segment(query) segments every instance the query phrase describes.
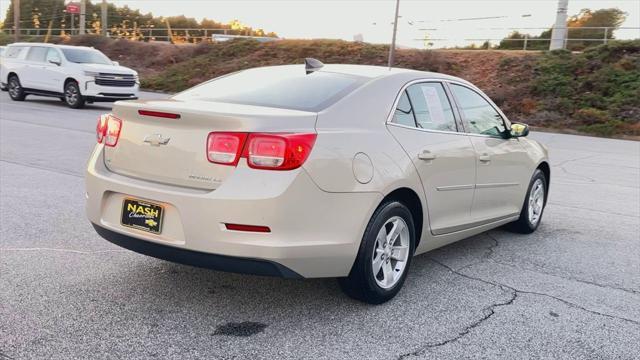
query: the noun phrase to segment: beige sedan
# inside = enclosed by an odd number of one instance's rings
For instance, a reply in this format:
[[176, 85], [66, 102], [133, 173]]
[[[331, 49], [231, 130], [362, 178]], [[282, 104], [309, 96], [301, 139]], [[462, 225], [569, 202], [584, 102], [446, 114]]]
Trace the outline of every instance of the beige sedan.
[[214, 79], [165, 100], [116, 102], [112, 113], [101, 116], [97, 126], [97, 145], [88, 164], [86, 183], [88, 218], [102, 237], [125, 248], [162, 259], [224, 271], [295, 278], [337, 277], [346, 294], [366, 302], [381, 303], [395, 297], [405, 281], [413, 256], [502, 225], [523, 233], [531, 233], [539, 226], [547, 198], [550, 173], [546, 148], [528, 137], [527, 125], [511, 123], [495, 104], [475, 86], [461, 79], [437, 73], [359, 65], [326, 65], [309, 58], [305, 64], [250, 69]]

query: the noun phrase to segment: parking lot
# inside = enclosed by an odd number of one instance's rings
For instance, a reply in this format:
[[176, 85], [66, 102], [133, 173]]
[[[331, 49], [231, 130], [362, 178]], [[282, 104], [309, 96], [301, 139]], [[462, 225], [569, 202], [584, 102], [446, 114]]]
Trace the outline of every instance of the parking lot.
[[[170, 263], [123, 250], [98, 237], [84, 215], [84, 166], [95, 141], [96, 116], [109, 110], [110, 105], [92, 105], [82, 110], [70, 110], [57, 99], [30, 97], [24, 102], [12, 102], [5, 91], [0, 93], [0, 359], [45, 358], [296, 358], [358, 359], [417, 358], [610, 358], [633, 359], [640, 355], [640, 142], [543, 133], [529, 135], [549, 145], [552, 167], [550, 200], [541, 226], [535, 234], [519, 235], [497, 229], [415, 258], [405, 286], [395, 299], [378, 307], [359, 303], [343, 295], [334, 279], [290, 280], [223, 273]], [[143, 98], [164, 96], [143, 92]]]

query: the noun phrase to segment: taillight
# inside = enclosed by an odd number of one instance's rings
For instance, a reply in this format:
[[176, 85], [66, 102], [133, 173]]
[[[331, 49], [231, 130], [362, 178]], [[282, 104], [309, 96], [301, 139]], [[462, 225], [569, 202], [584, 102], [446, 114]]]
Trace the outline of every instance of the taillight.
[[108, 114], [102, 114], [104, 115], [100, 115], [96, 128], [96, 139], [98, 143], [102, 143], [103, 140], [105, 135], [106, 135], [107, 125]]
[[300, 167], [306, 160], [312, 149], [316, 139], [316, 134], [267, 133], [253, 133], [249, 135], [243, 156], [246, 157], [249, 167], [257, 169], [284, 170], [291, 170]]
[[98, 143], [102, 143], [104, 141], [105, 145], [111, 147], [115, 147], [117, 144], [121, 130], [122, 125], [122, 121], [111, 114], [104, 114], [99, 117], [98, 123], [96, 127], [96, 138]]
[[237, 164], [242, 152], [247, 135], [246, 133], [232, 132], [213, 132], [209, 134], [207, 142], [207, 157], [209, 161], [218, 164], [235, 166]]
[[248, 166], [255, 169], [282, 170], [291, 170], [300, 167], [307, 159], [312, 149], [316, 139], [316, 134], [310, 133], [297, 134], [291, 133], [252, 133], [230, 132], [211, 132], [207, 140], [207, 157], [210, 162], [218, 164], [236, 166], [241, 158], [246, 158]]

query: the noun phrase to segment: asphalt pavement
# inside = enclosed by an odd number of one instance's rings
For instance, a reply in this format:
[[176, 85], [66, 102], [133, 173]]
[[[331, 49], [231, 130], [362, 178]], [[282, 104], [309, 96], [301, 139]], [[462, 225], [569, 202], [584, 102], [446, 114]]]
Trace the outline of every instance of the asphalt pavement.
[[[5, 91], [0, 94], [0, 359], [141, 358], [185, 359], [262, 358], [384, 359], [413, 358], [504, 358], [637, 359], [640, 355], [640, 142], [540, 133], [529, 135], [549, 145], [552, 167], [550, 199], [541, 226], [535, 234], [519, 235], [497, 229], [417, 257], [402, 291], [393, 301], [377, 306], [362, 304], [343, 295], [333, 279], [292, 280], [223, 273], [170, 263], [123, 250], [98, 237], [85, 217], [83, 171], [95, 139], [94, 130], [98, 115], [110, 110], [110, 104], [92, 105], [82, 110], [69, 109], [57, 99], [30, 97], [25, 102], [12, 102]], [[147, 92], [142, 97], [163, 97]]]

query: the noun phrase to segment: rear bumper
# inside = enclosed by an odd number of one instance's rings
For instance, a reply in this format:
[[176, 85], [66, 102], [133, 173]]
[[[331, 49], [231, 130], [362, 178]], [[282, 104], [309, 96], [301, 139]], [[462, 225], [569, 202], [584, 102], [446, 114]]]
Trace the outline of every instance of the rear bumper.
[[[103, 146], [98, 144], [89, 162], [86, 175], [87, 215], [89, 220], [100, 228], [131, 238], [138, 242], [161, 245], [165, 252], [163, 256], [150, 255], [182, 263], [183, 255], [167, 258], [166, 252], [173, 251], [182, 254], [186, 251], [208, 255], [246, 259], [278, 265], [278, 275], [283, 267], [290, 270], [286, 273], [308, 278], [317, 277], [340, 277], [348, 275], [356, 257], [365, 227], [382, 198], [380, 193], [328, 193], [319, 189], [303, 169], [279, 172], [252, 169], [239, 165], [220, 187], [212, 191], [163, 184], [123, 175], [110, 171], [104, 163]], [[123, 202], [127, 198], [141, 199], [161, 205], [165, 208], [161, 234], [154, 234], [123, 226], [120, 222]], [[269, 226], [272, 232], [262, 233], [227, 230], [224, 223]], [[213, 261], [217, 270], [254, 273], [254, 270], [241, 271], [236, 264], [227, 268], [228, 262]], [[205, 262], [198, 260], [195, 265], [201, 266]]]
[[154, 243], [112, 231], [104, 228], [95, 224], [92, 224], [98, 234], [106, 240], [114, 244], [129, 250], [142, 254], [173, 262], [221, 271], [248, 274], [289, 278], [302, 278], [302, 276], [282, 265], [274, 262], [256, 259], [226, 256], [195, 251]]

